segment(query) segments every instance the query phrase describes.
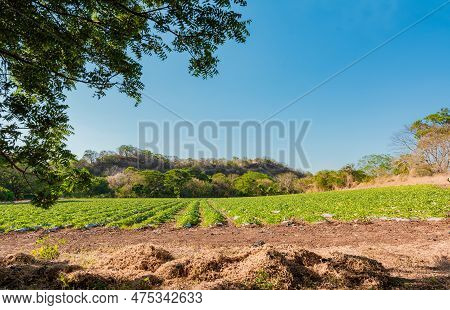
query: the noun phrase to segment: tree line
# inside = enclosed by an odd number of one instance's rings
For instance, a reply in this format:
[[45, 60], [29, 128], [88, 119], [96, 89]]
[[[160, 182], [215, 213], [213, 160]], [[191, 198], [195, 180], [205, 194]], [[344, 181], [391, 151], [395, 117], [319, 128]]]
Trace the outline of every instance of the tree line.
[[[321, 170], [314, 174], [292, 169], [271, 159], [184, 159], [174, 158], [124, 145], [113, 151], [96, 152], [91, 150], [86, 151], [82, 158], [71, 163], [78, 173], [58, 195], [68, 197], [224, 197], [290, 194], [314, 191], [324, 191], [348, 188], [383, 177], [396, 175], [429, 176], [438, 173], [449, 173], [450, 129], [450, 118], [448, 109], [442, 109], [436, 113], [431, 114], [413, 123], [393, 137], [394, 146], [401, 151], [398, 156], [386, 154], [375, 154], [365, 156], [355, 164], [349, 164], [337, 170]], [[6, 164], [0, 162], [0, 201], [31, 198], [36, 188], [45, 187], [38, 178], [24, 179], [20, 173]]]

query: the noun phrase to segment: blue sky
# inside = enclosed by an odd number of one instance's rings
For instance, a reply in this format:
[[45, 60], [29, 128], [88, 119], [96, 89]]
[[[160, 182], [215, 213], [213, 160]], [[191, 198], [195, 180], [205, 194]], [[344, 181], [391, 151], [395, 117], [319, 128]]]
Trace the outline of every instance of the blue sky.
[[[414, 22], [443, 2], [443, 0], [339, 0], [294, 0], [290, 1], [248, 0], [248, 6], [240, 11], [253, 22], [250, 27], [251, 35], [246, 44], [228, 43], [219, 50], [219, 76], [206, 80], [190, 76], [187, 69], [187, 55], [172, 54], [163, 62], [153, 58], [144, 58], [142, 80], [146, 86], [145, 93], [156, 98], [189, 121], [214, 120], [262, 120], [388, 38]], [[367, 154], [391, 152], [390, 140], [393, 133], [400, 130], [402, 126], [450, 104], [450, 3], [445, 8], [370, 56], [329, 83], [278, 115], [276, 119], [281, 121], [310, 119], [313, 123], [303, 144], [311, 165], [310, 171], [325, 169], [336, 169]], [[68, 141], [69, 148], [79, 156], [87, 149], [100, 150], [112, 150], [123, 144], [138, 145], [138, 121], [177, 121], [176, 117], [145, 98], [140, 106], [135, 108], [131, 99], [113, 90], [100, 100], [93, 98], [90, 90], [81, 86], [68, 96], [69, 114], [75, 133]], [[225, 145], [218, 143], [219, 153], [226, 154]]]

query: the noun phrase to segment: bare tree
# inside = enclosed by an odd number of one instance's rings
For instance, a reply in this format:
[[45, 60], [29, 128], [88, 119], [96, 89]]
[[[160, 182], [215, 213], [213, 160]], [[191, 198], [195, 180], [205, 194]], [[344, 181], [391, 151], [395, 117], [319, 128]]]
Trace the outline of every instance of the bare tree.
[[283, 193], [295, 193], [296, 191], [296, 182], [298, 179], [297, 175], [291, 172], [285, 172], [287, 173], [283, 173], [276, 176], [276, 179]]
[[410, 166], [413, 169], [419, 167], [424, 167], [432, 173], [445, 173], [449, 171], [450, 165], [449, 157], [450, 151], [450, 118], [448, 109], [442, 109], [438, 112], [427, 116], [421, 120], [414, 122], [411, 126], [406, 126], [403, 130], [392, 137], [393, 147], [401, 154], [409, 154]]
[[418, 142], [412, 130], [411, 130], [410, 126], [405, 125], [403, 129], [400, 131], [394, 134], [391, 139], [392, 140], [392, 144], [391, 145], [396, 153], [401, 154], [411, 153], [415, 151], [417, 147], [417, 142]]
[[450, 151], [450, 126], [444, 126], [447, 128], [437, 128], [431, 131], [419, 139], [416, 154], [431, 168], [433, 172], [440, 173], [444, 173], [449, 171], [450, 165], [449, 157]]

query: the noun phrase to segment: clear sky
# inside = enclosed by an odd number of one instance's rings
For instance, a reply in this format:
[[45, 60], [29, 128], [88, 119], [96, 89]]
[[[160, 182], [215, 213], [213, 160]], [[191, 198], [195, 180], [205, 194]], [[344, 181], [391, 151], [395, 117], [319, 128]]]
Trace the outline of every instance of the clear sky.
[[[194, 78], [187, 73], [187, 55], [171, 54], [164, 62], [151, 58], [144, 58], [142, 80], [146, 86], [145, 93], [156, 98], [189, 121], [214, 120], [262, 120], [371, 49], [420, 18], [445, 0], [293, 0], [248, 0], [248, 6], [240, 11], [252, 21], [250, 28], [251, 35], [246, 44], [229, 43], [219, 49], [219, 75], [212, 79]], [[310, 172], [325, 169], [336, 169], [367, 154], [391, 152], [390, 141], [392, 135], [404, 125], [442, 108], [450, 106], [450, 3], [442, 10], [376, 52], [329, 83], [278, 115], [276, 119], [284, 121], [311, 119], [312, 125], [303, 145], [311, 164]], [[123, 144], [137, 145], [139, 120], [177, 120], [177, 118], [146, 98], [138, 108], [134, 107], [132, 100], [112, 90], [101, 100], [94, 99], [89, 89], [80, 87], [68, 95], [69, 114], [75, 133], [69, 140], [69, 148], [79, 156], [87, 149], [99, 150], [113, 150]], [[218, 145], [221, 155], [226, 145]]]

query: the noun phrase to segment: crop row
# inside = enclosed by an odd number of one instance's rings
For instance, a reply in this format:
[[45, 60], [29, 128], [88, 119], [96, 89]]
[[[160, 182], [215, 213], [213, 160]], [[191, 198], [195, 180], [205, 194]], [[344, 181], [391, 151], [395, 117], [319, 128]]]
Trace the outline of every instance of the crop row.
[[358, 219], [383, 218], [391, 218], [424, 219], [434, 217], [447, 217], [450, 211], [450, 190], [444, 188], [428, 185], [420, 185], [416, 186], [404, 186], [345, 191], [338, 191], [278, 196], [218, 199], [214, 200], [215, 205], [237, 225], [242, 225], [250, 223], [261, 224], [275, 224], [287, 220], [293, 219], [311, 222], [321, 221], [330, 217], [336, 220], [348, 221]]
[[5, 205], [0, 206], [0, 231], [6, 232], [13, 230], [32, 230], [40, 228], [46, 229], [68, 227], [80, 228], [101, 226], [125, 228], [140, 228], [150, 226], [156, 226], [176, 219], [177, 227], [192, 227], [200, 224], [206, 227], [215, 226], [225, 222], [224, 216], [212, 207], [210, 203], [205, 200], [177, 199], [90, 199], [86, 200], [64, 200], [48, 210], [35, 208], [27, 204]]
[[198, 201], [192, 201], [180, 216], [179, 215], [176, 221], [176, 226], [178, 227], [182, 227], [189, 228], [197, 225], [200, 221], [200, 215], [199, 208], [200, 202]]
[[220, 212], [215, 209], [212, 205], [212, 201], [203, 199], [199, 201], [194, 201], [190, 203], [188, 207], [177, 217], [176, 222], [176, 227], [181, 227], [188, 228], [200, 225], [204, 227], [211, 227], [225, 224], [226, 220], [225, 216]]
[[174, 220], [177, 227], [191, 227], [200, 225], [206, 227], [221, 225], [229, 222], [237, 226], [250, 223], [261, 224], [274, 224], [293, 219], [311, 222], [320, 221], [331, 217], [336, 220], [347, 221], [357, 219], [365, 219], [377, 217], [426, 219], [432, 217], [447, 217], [450, 211], [450, 190], [430, 185], [422, 185], [369, 189], [279, 196], [257, 197], [206, 199], [172, 199], [168, 198], [152, 199], [93, 199], [63, 200], [47, 210], [34, 207], [29, 204], [0, 205], [0, 231], [27, 230], [40, 228], [69, 227], [77, 228], [99, 226], [105, 226], [127, 228], [139, 228], [149, 226], [156, 226]]
[[34, 207], [28, 204], [4, 205], [0, 206], [0, 231], [7, 231], [21, 229], [31, 229], [61, 227], [71, 227], [80, 228], [88, 226], [102, 226], [104, 225], [125, 227], [146, 221], [147, 218], [157, 216], [159, 212], [163, 212], [166, 208], [170, 209], [174, 204], [181, 204], [181, 202], [173, 199], [90, 199], [88, 200], [70, 200], [62, 201], [53, 207], [47, 210]]

